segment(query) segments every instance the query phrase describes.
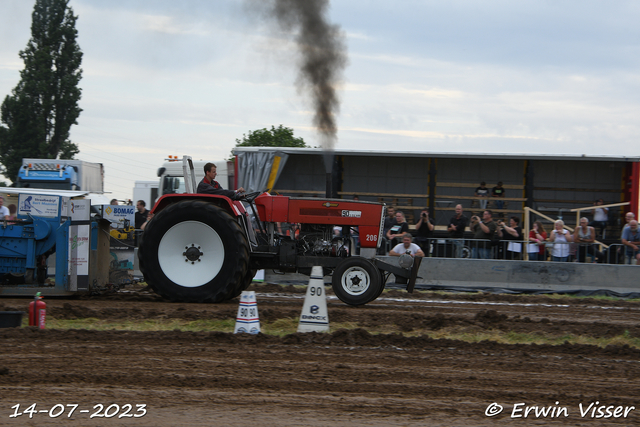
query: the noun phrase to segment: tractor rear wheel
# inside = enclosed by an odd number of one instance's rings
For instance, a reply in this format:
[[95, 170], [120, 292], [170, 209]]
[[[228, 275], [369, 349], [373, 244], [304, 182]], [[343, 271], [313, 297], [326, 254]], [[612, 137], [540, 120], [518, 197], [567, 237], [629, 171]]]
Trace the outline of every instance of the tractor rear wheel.
[[351, 257], [346, 260], [337, 266], [333, 274], [332, 281], [332, 287], [334, 292], [339, 299], [349, 305], [363, 305], [377, 298], [383, 286], [380, 272], [371, 262], [366, 259], [358, 257]]
[[218, 302], [234, 297], [242, 281], [247, 275], [249, 259], [249, 248], [247, 240], [238, 222], [223, 209], [212, 204], [199, 201], [184, 201], [169, 206], [160, 212], [148, 223], [141, 240], [139, 250], [140, 269], [148, 285], [158, 294], [173, 301], [196, 302]]
[[236, 288], [231, 298], [234, 298], [241, 295], [242, 292], [248, 288], [251, 284], [257, 272], [257, 270], [253, 269], [248, 269], [246, 274]]

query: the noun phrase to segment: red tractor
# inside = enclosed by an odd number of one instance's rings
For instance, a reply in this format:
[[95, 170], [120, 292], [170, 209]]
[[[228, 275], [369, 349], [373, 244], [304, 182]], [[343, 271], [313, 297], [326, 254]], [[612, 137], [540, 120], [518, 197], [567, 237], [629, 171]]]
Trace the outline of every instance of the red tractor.
[[[258, 269], [271, 269], [283, 272], [298, 272], [309, 274], [313, 266], [323, 266], [326, 274], [332, 271], [332, 287], [338, 298], [347, 304], [362, 305], [376, 299], [382, 292], [390, 274], [394, 273], [397, 282], [409, 283], [407, 289], [411, 291], [416, 278], [418, 263], [402, 268], [374, 257], [381, 240], [385, 209], [383, 204], [335, 199], [299, 198], [269, 195], [266, 191], [247, 194], [241, 202], [224, 196], [190, 193], [196, 182], [185, 167], [186, 194], [166, 194], [158, 200], [152, 211], [154, 216], [147, 226], [139, 246], [140, 268], [148, 285], [157, 293], [169, 300], [191, 302], [220, 302], [237, 296], [249, 286]], [[276, 233], [277, 223], [293, 223], [300, 228], [296, 236], [284, 236]], [[355, 256], [352, 233], [357, 226], [362, 254], [368, 253], [371, 257]], [[341, 227], [340, 237], [334, 234], [334, 226]]]

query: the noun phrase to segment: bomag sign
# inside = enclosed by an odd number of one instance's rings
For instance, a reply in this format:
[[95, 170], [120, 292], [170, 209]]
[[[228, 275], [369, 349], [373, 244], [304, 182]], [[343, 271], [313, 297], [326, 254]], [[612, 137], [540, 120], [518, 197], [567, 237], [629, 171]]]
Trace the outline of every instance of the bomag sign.
[[105, 213], [110, 216], [112, 215], [115, 216], [126, 216], [134, 213], [134, 207], [132, 206], [112, 207], [111, 205], [107, 205], [106, 210], [105, 208]]

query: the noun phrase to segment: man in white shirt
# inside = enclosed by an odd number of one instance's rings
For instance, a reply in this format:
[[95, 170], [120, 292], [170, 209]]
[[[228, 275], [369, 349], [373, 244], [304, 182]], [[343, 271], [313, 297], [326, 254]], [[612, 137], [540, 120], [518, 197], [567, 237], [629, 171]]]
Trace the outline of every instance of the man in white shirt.
[[10, 213], [8, 208], [4, 206], [4, 200], [3, 196], [0, 196], [0, 220], [6, 219], [4, 218], [10, 216]]
[[594, 216], [592, 222], [588, 225], [600, 230], [600, 235], [604, 237], [604, 232], [607, 226], [608, 220], [608, 208], [600, 208], [599, 206], [604, 205], [604, 199], [599, 199], [593, 204], [597, 207], [592, 211]]
[[409, 233], [405, 233], [403, 236], [403, 241], [399, 244], [394, 247], [389, 253], [390, 256], [400, 256], [407, 253], [413, 257], [417, 256], [424, 257], [425, 255], [421, 248], [416, 244], [412, 243], [412, 235]]

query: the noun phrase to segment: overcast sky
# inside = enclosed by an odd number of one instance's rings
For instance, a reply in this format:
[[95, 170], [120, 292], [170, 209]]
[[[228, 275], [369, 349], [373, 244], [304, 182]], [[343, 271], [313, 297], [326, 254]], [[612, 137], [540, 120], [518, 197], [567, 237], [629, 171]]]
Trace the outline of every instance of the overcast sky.
[[[338, 92], [340, 99], [337, 149], [402, 151], [528, 153], [639, 156], [637, 139], [640, 134], [640, 1], [444, 1], [332, 0], [328, 19], [344, 32], [348, 60]], [[80, 124], [72, 127], [71, 138], [80, 148], [78, 159], [106, 164], [106, 189], [119, 199], [131, 198], [135, 180], [156, 180], [156, 171], [167, 155], [190, 155], [194, 158], [215, 161], [228, 157], [236, 139], [249, 131], [284, 124], [313, 147], [321, 143], [313, 128], [310, 101], [296, 89], [297, 67], [296, 46], [249, 11], [244, 0], [70, 0], [77, 18], [78, 42], [84, 54]], [[0, 0], [0, 96], [2, 100], [17, 85], [23, 64], [18, 55], [29, 39], [33, 0]]]

